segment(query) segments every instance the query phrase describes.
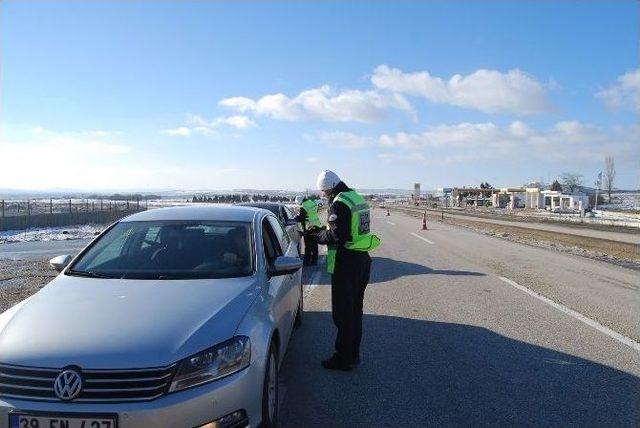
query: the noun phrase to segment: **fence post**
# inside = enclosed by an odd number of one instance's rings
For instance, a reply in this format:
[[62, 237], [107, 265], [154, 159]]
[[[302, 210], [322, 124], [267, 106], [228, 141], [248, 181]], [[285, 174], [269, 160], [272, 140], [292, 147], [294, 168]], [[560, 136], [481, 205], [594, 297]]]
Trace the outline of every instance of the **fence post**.
[[6, 216], [5, 215], [5, 202], [3, 198], [2, 203], [2, 217]]
[[130, 208], [129, 205], [129, 201], [127, 198], [126, 202], [127, 212]]
[[139, 198], [137, 198], [136, 201], [136, 210], [139, 210]]
[[104, 200], [100, 199], [100, 211], [103, 211], [103, 201]]
[[50, 210], [50, 214], [52, 214], [52, 198], [50, 198], [50, 202], [49, 206]]
[[148, 199], [149, 198], [145, 197], [145, 210], [148, 209]]
[[71, 215], [72, 211], [72, 203], [70, 199], [68, 204], [69, 206], [69, 212]]

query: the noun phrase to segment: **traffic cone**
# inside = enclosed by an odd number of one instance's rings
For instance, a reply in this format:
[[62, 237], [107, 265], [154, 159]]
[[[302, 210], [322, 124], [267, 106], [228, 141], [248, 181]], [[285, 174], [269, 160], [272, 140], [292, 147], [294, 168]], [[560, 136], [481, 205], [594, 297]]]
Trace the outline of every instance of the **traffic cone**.
[[422, 230], [427, 230], [426, 213], [423, 213], [422, 226]]
[[390, 216], [390, 212], [388, 208], [387, 207], [387, 211], [386, 216]]

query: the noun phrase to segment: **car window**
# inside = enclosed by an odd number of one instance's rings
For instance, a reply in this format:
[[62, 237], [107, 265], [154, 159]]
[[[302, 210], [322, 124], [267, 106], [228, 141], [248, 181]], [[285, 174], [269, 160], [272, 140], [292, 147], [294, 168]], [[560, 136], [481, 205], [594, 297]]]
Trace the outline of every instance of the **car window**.
[[237, 277], [250, 275], [253, 271], [253, 237], [251, 224], [247, 222], [207, 221], [136, 221], [118, 223], [94, 243], [70, 268], [66, 273], [71, 275], [92, 274], [115, 278], [148, 279], [196, 279]]
[[294, 219], [295, 217], [294, 213], [293, 212], [289, 207], [285, 206], [284, 205], [284, 209], [286, 216], [287, 219]]
[[277, 257], [283, 254], [283, 252], [275, 232], [274, 232], [270, 222], [266, 219], [263, 222], [263, 243], [265, 256], [268, 263], [273, 263]]
[[290, 238], [284, 229], [281, 223], [273, 217], [269, 216], [268, 219], [271, 224], [274, 231], [281, 247], [284, 253], [288, 247], [290, 242]]

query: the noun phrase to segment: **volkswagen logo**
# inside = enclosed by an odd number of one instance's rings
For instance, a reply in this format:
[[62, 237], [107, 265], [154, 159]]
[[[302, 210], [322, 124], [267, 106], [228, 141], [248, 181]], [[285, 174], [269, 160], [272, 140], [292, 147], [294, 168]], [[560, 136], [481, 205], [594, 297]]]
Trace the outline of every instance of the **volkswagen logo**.
[[61, 372], [54, 381], [54, 391], [57, 397], [66, 401], [71, 400], [78, 396], [82, 388], [82, 379], [80, 375], [76, 370], [68, 369]]

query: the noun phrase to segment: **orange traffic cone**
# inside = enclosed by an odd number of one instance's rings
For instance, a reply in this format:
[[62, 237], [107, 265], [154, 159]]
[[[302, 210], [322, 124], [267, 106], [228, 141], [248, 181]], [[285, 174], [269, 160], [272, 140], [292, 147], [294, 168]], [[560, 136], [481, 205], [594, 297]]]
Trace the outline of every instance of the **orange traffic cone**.
[[388, 208], [387, 207], [387, 211], [386, 216], [390, 216], [390, 212]]
[[427, 230], [426, 213], [423, 213], [422, 226], [422, 230]]

